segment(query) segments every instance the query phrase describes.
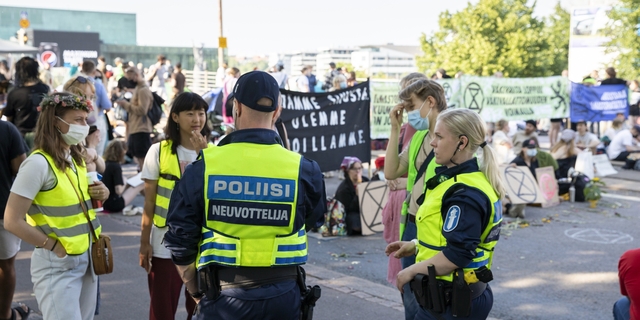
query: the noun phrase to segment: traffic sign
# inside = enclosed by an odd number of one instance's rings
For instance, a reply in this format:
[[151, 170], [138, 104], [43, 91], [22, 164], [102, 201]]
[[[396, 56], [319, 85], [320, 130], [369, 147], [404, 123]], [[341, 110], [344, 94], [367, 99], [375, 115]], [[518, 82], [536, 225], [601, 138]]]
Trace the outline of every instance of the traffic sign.
[[21, 19], [19, 23], [20, 27], [25, 29], [29, 27], [30, 25], [30, 21], [27, 19]]
[[219, 37], [219, 48], [227, 48], [227, 38], [225, 37]]

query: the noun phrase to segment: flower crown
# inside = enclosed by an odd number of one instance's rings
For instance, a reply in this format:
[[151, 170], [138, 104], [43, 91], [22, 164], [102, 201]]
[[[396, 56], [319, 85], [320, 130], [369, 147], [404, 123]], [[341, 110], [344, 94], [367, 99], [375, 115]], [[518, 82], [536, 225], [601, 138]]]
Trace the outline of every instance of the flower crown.
[[83, 97], [76, 95], [71, 94], [63, 95], [54, 94], [52, 95], [45, 95], [38, 108], [38, 111], [40, 111], [44, 108], [54, 107], [59, 106], [79, 110], [83, 110], [88, 112], [93, 111], [93, 107], [91, 101]]

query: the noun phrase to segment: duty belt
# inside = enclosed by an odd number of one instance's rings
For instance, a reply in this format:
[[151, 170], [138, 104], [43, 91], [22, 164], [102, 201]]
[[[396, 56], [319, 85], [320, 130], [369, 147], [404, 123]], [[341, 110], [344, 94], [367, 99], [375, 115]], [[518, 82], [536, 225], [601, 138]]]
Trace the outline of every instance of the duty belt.
[[256, 288], [264, 285], [278, 282], [289, 279], [296, 280], [298, 275], [297, 266], [289, 266], [285, 267], [251, 267], [229, 268], [218, 268], [218, 277], [220, 284], [221, 290], [233, 288]]
[[416, 215], [412, 214], [409, 213], [408, 216], [408, 221], [413, 223], [415, 224], [416, 219]]

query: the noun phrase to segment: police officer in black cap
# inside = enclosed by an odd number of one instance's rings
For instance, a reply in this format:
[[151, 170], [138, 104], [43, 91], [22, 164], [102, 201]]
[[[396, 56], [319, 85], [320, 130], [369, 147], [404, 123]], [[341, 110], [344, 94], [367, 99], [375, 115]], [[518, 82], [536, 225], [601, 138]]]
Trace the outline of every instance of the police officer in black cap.
[[305, 287], [300, 280], [301, 271], [299, 266], [307, 261], [307, 230], [321, 225], [326, 209], [324, 184], [322, 174], [317, 163], [283, 148], [279, 137], [271, 126], [282, 110], [278, 103], [279, 89], [275, 79], [265, 72], [256, 71], [240, 76], [234, 88], [234, 105], [233, 114], [237, 130], [221, 141], [217, 147], [203, 150], [198, 160], [189, 166], [172, 194], [167, 221], [169, 228], [163, 243], [172, 253], [172, 257], [189, 292], [199, 304], [193, 319], [299, 319], [301, 314], [301, 292]]

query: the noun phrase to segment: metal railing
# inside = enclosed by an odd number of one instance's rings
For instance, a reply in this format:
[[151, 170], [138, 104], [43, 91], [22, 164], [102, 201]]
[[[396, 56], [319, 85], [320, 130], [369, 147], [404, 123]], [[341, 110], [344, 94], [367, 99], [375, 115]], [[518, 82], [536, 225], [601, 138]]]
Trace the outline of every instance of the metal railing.
[[182, 70], [186, 80], [186, 85], [191, 91], [199, 94], [203, 94], [208, 91], [216, 87], [217, 87], [216, 80], [216, 72], [212, 71], [200, 71], [186, 70]]

